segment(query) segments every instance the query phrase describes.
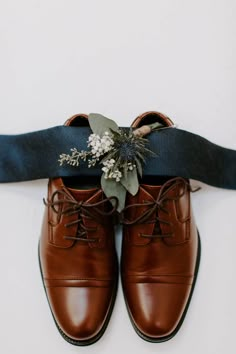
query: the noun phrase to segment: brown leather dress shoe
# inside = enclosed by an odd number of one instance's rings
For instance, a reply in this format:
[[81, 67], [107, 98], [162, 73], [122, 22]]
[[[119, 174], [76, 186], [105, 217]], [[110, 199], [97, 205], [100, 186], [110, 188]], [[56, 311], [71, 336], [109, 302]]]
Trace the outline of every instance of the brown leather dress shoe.
[[[134, 196], [128, 195], [124, 212], [124, 231], [121, 268], [123, 289], [127, 307], [133, 325], [138, 334], [144, 339], [153, 342], [161, 342], [172, 338], [177, 332], [183, 322], [193, 291], [198, 269], [200, 257], [200, 241], [191, 208], [190, 195], [191, 188], [188, 181], [180, 177], [173, 178], [163, 177], [155, 177], [141, 180], [139, 192]], [[132, 127], [138, 127], [158, 121], [168, 127], [173, 124], [169, 118], [157, 112], [148, 112], [135, 119]]]
[[[112, 310], [116, 294], [117, 284], [117, 259], [114, 240], [113, 215], [116, 209], [112, 207], [109, 199], [105, 198], [99, 184], [91, 186], [88, 179], [84, 180], [80, 177], [60, 178], [49, 180], [47, 205], [44, 217], [39, 247], [39, 258], [43, 282], [50, 307], [56, 324], [64, 339], [75, 345], [88, 345], [93, 343], [101, 337], [108, 323]], [[71, 118], [66, 124], [79, 126], [88, 125], [87, 115], [78, 115]]]

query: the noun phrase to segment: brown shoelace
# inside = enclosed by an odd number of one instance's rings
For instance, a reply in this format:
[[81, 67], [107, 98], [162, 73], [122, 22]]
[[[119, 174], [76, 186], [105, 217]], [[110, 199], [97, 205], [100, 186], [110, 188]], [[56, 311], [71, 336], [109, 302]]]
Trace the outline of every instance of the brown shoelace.
[[[200, 189], [199, 187], [193, 190], [188, 181], [181, 177], [176, 177], [169, 180], [163, 184], [159, 192], [157, 199], [153, 202], [149, 201], [146, 202], [129, 205], [123, 209], [122, 215], [123, 215], [122, 219], [122, 223], [127, 226], [131, 226], [137, 224], [151, 224], [155, 223], [156, 226], [155, 229], [159, 228], [158, 229], [158, 233], [150, 235], [151, 234], [140, 234], [140, 237], [155, 238], [162, 238], [171, 237], [174, 235], [171, 233], [162, 234], [160, 228], [161, 223], [169, 225], [172, 225], [172, 223], [163, 219], [158, 216], [158, 210], [161, 210], [169, 216], [169, 211], [164, 207], [165, 202], [169, 200], [173, 200], [177, 201], [179, 199], [184, 195], [187, 190], [194, 192]], [[125, 218], [125, 213], [132, 208], [144, 207], [145, 205], [148, 209], [135, 219], [129, 220]], [[168, 193], [178, 185], [183, 185], [183, 190], [175, 197], [168, 197]]]
[[[78, 214], [78, 219], [75, 220], [64, 225], [67, 228], [76, 224], [78, 224], [78, 227], [76, 236], [65, 235], [63, 238], [77, 241], [92, 242], [98, 241], [98, 238], [86, 238], [87, 232], [96, 232], [97, 228], [95, 227], [88, 227], [83, 224], [83, 217], [92, 219], [101, 224], [105, 223], [107, 218], [111, 216], [115, 213], [118, 204], [118, 200], [116, 197], [112, 197], [106, 198], [96, 203], [91, 204], [82, 201], [78, 202], [69, 195], [67, 194], [65, 190], [56, 190], [52, 195], [51, 201], [44, 201], [45, 205], [52, 208], [52, 209], [58, 216], [59, 221], [62, 215], [70, 216]], [[106, 212], [100, 207], [107, 205], [110, 207], [111, 204], [107, 204], [113, 200], [114, 204], [110, 210]], [[65, 204], [69, 205], [67, 208], [63, 209]], [[62, 196], [62, 200], [58, 198]], [[55, 200], [56, 196], [58, 199]]]

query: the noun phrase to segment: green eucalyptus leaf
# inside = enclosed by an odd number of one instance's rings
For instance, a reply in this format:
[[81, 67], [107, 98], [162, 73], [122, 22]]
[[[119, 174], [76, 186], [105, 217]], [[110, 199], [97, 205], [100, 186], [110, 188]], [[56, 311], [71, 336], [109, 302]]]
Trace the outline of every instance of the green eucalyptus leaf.
[[160, 129], [161, 128], [165, 126], [163, 124], [159, 122], [156, 122], [149, 125], [149, 126], [151, 129], [151, 131]]
[[[119, 212], [121, 212], [122, 208], [123, 210], [125, 206], [126, 193], [126, 190], [123, 185], [119, 182], [117, 182], [113, 179], [105, 179], [104, 174], [103, 174], [101, 178], [101, 185], [106, 197], [117, 197], [118, 201], [118, 205], [117, 210]], [[111, 201], [113, 205], [114, 207], [114, 205], [113, 201]]]
[[137, 158], [142, 162], [145, 162], [145, 157], [142, 155], [144, 154], [142, 154], [138, 151], [136, 151]]
[[135, 162], [139, 176], [142, 177], [142, 165], [139, 159], [137, 159], [136, 157]]
[[137, 173], [137, 171], [135, 167], [133, 170], [127, 172], [127, 176], [126, 178], [122, 177], [120, 181], [127, 191], [134, 196], [138, 191], [139, 187], [139, 183]]
[[88, 117], [90, 127], [93, 132], [94, 133], [100, 136], [100, 137], [104, 135], [105, 132], [110, 130], [117, 131], [118, 131], [119, 127], [118, 126], [114, 121], [99, 114], [95, 113], [91, 113]]

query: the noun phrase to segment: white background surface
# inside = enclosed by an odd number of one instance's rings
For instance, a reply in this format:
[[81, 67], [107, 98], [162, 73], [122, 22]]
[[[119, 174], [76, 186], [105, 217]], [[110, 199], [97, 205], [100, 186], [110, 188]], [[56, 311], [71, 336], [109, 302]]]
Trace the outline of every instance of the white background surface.
[[[236, 149], [235, 99], [236, 95], [236, 44], [235, 40], [236, 24], [236, 2], [232, 0], [172, 0], [120, 1], [102, 0], [98, 1], [62, 0], [0, 0], [0, 134], [16, 134], [51, 127], [62, 123], [72, 114], [82, 112], [99, 112], [115, 120], [121, 125], [129, 125], [138, 114], [148, 110], [158, 110], [168, 115], [182, 128], [199, 134], [223, 146]], [[208, 354], [235, 353], [236, 283], [236, 238], [235, 217], [236, 191], [228, 191], [203, 185], [201, 191], [193, 195], [194, 210], [202, 241], [202, 256], [199, 277], [189, 310], [180, 331], [171, 341], [160, 344], [150, 344], [139, 338], [134, 331], [128, 318], [120, 286], [114, 311], [108, 328], [101, 340], [92, 346], [83, 348], [73, 346], [64, 341], [59, 334], [52, 319], [41, 282], [37, 256], [37, 247], [43, 211], [42, 199], [46, 192], [46, 180], [24, 183], [0, 185], [0, 209], [1, 231], [0, 264], [0, 352], [6, 354], [79, 353], [119, 353]], [[119, 254], [121, 234], [117, 233], [117, 245]]]

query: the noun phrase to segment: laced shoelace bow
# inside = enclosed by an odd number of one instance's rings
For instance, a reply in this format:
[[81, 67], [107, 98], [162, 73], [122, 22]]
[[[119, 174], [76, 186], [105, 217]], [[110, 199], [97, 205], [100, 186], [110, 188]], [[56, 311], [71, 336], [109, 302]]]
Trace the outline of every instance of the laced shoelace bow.
[[[78, 227], [76, 236], [65, 235], [63, 239], [71, 240], [87, 242], [97, 242], [99, 238], [87, 238], [86, 236], [88, 232], [96, 232], [98, 227], [89, 227], [84, 225], [83, 221], [83, 217], [95, 220], [98, 224], [103, 224], [103, 220], [113, 215], [116, 211], [118, 203], [118, 199], [116, 197], [112, 197], [106, 198], [98, 202], [92, 204], [81, 201], [79, 202], [74, 199], [63, 190], [58, 190], [53, 193], [50, 201], [43, 200], [45, 205], [52, 208], [53, 212], [57, 213], [59, 220], [62, 215], [71, 216], [78, 214], [78, 219], [72, 221], [65, 224], [64, 227], [68, 228], [74, 225], [78, 224]], [[113, 205], [111, 210], [107, 212], [102, 210], [102, 206], [104, 206], [110, 201], [114, 201]], [[63, 209], [63, 206], [66, 204], [70, 205], [67, 208]], [[57, 197], [57, 200], [54, 199]]]
[[[154, 201], [147, 201], [142, 203], [138, 203], [129, 205], [123, 209], [122, 216], [122, 223], [127, 226], [132, 226], [138, 224], [162, 224], [171, 225], [173, 224], [169, 221], [162, 219], [158, 216], [158, 209], [169, 215], [169, 211], [167, 209], [164, 205], [166, 201], [171, 200], [176, 201], [182, 197], [186, 193], [187, 189], [193, 192], [199, 191], [200, 187], [193, 189], [188, 181], [181, 177], [176, 177], [171, 179], [164, 183], [160, 189], [157, 199]], [[126, 213], [133, 208], [139, 208], [148, 207], [143, 213], [133, 220], [129, 220], [124, 217]], [[139, 236], [146, 238], [163, 238], [172, 237], [174, 233], [167, 233], [165, 234], [161, 233], [151, 234], [153, 235], [140, 233]], [[183, 188], [180, 192], [176, 197], [172, 197], [168, 196], [169, 192], [173, 189], [179, 185], [183, 185]]]

